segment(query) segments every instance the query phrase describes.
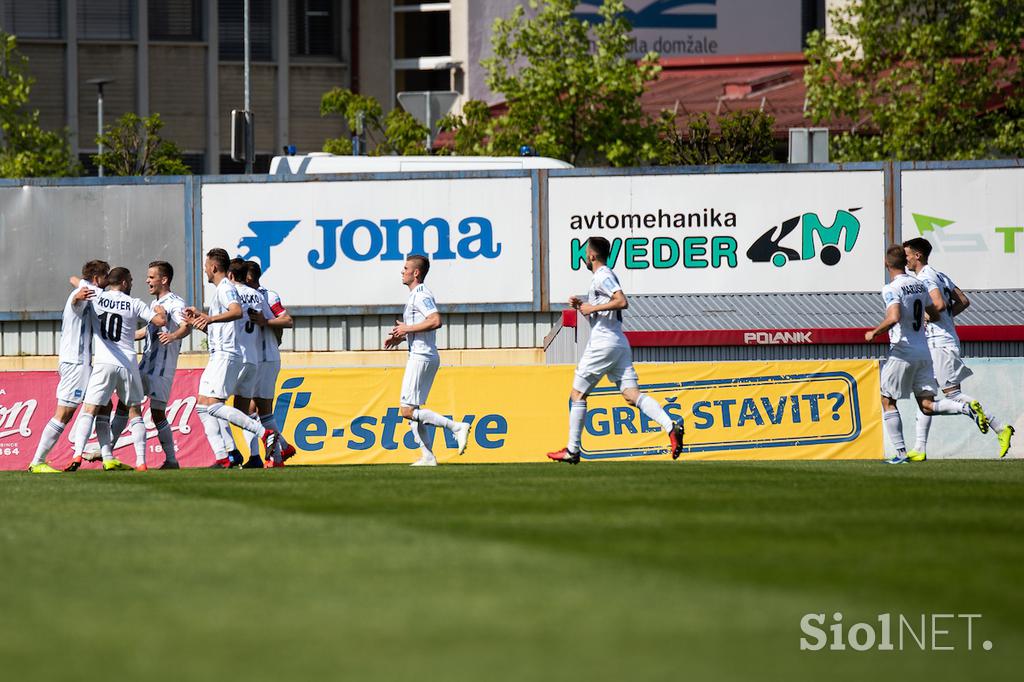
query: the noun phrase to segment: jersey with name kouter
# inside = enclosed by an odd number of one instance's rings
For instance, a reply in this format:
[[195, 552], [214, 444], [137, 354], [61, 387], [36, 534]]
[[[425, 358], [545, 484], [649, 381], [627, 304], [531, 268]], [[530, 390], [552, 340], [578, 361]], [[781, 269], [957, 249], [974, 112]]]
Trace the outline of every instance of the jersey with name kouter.
[[[404, 323], [408, 325], [414, 325], [425, 321], [427, 317], [437, 311], [435, 299], [432, 292], [422, 283], [413, 288], [404, 309], [403, 318]], [[436, 330], [431, 330], [406, 334], [410, 354], [432, 357], [438, 355], [436, 344]]]
[[243, 363], [259, 364], [263, 361], [263, 353], [262, 328], [249, 318], [249, 311], [254, 310], [266, 316], [265, 299], [258, 291], [242, 283], [235, 283], [242, 307], [243, 316], [235, 321], [235, 333]]
[[[221, 353], [240, 357], [240, 351], [236, 337], [236, 327], [234, 321], [209, 324], [207, 328], [208, 338], [208, 346], [210, 353]], [[242, 306], [237, 290], [231, 281], [226, 276], [217, 286], [209, 304], [208, 313], [211, 317], [225, 313], [232, 303]]]
[[897, 276], [881, 290], [886, 309], [897, 303], [900, 309], [900, 321], [889, 330], [891, 356], [909, 360], [916, 360], [930, 357], [924, 329], [925, 324], [924, 319], [925, 311], [930, 302], [930, 298], [926, 285], [917, 279], [905, 273]]
[[69, 295], [63, 310], [60, 343], [59, 362], [65, 363], [90, 365], [92, 356], [92, 324], [93, 310], [88, 301], [74, 301], [73, 298], [80, 288], [88, 283], [84, 282]]
[[[591, 313], [587, 316], [591, 329], [589, 345], [595, 348], [629, 345], [622, 328], [622, 310], [606, 310]], [[590, 305], [602, 305], [611, 301], [615, 292], [623, 290], [614, 272], [608, 266], [603, 265], [594, 272], [587, 299]]]
[[135, 335], [140, 319], [149, 322], [156, 315], [145, 303], [120, 291], [114, 290], [99, 292], [97, 287], [97, 294], [91, 301], [95, 315], [93, 323], [93, 341], [95, 348], [95, 363], [118, 365], [130, 368], [138, 366], [135, 344]]
[[[277, 337], [273, 330], [270, 326], [264, 326], [262, 330], [262, 351], [265, 362], [279, 362], [281, 358]], [[286, 311], [277, 292], [260, 286], [258, 290], [264, 296], [265, 302], [264, 314], [268, 320], [282, 316]]]
[[926, 327], [926, 336], [929, 346], [935, 348], [947, 347], [960, 348], [960, 342], [951, 311], [953, 300], [953, 291], [957, 288], [954, 282], [944, 273], [938, 271], [929, 265], [925, 265], [916, 277], [925, 283], [927, 290], [937, 289], [945, 303], [946, 309], [941, 312], [936, 320], [927, 322]]
[[151, 309], [158, 305], [165, 309], [167, 321], [165, 325], [158, 327], [152, 324], [147, 325], [147, 334], [140, 367], [141, 372], [150, 376], [173, 377], [176, 368], [181, 345], [180, 339], [165, 345], [160, 342], [159, 336], [161, 332], [174, 333], [184, 324], [184, 316], [185, 302], [181, 297], [171, 291], [153, 302]]

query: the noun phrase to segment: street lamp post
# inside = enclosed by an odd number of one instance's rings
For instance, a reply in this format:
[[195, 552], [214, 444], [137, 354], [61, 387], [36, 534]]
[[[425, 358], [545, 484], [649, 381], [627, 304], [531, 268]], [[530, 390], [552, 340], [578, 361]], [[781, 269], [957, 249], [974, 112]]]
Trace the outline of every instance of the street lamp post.
[[[103, 154], [104, 149], [102, 141], [103, 129], [103, 88], [105, 84], [113, 82], [115, 79], [108, 77], [101, 77], [88, 80], [85, 83], [96, 86], [98, 91], [97, 102], [97, 136], [98, 150], [99, 156]], [[98, 167], [98, 173], [99, 177], [104, 177], [104, 168], [101, 161]]]
[[244, 70], [244, 105], [246, 121], [245, 132], [245, 174], [249, 175], [253, 174], [254, 154], [254, 132], [253, 128], [254, 120], [251, 108], [251, 56], [250, 33], [250, 0], [243, 0], [243, 14]]

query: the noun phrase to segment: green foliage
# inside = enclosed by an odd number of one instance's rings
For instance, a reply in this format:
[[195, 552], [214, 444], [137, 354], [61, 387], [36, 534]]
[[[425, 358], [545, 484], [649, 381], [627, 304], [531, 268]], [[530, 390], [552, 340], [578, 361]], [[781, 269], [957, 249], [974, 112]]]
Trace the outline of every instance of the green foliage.
[[113, 127], [107, 127], [103, 135], [96, 138], [104, 147], [104, 153], [91, 156], [94, 163], [103, 165], [105, 174], [115, 176], [189, 175], [192, 171], [181, 161], [181, 152], [174, 143], [160, 137], [159, 132], [164, 125], [158, 113], [142, 118], [130, 112], [123, 115]]
[[835, 160], [921, 160], [969, 159], [996, 156], [1021, 156], [1024, 151], [1024, 69], [1020, 68], [1024, 36], [1024, 1], [1011, 0], [861, 0], [831, 10], [834, 38], [815, 32], [808, 37], [807, 102], [810, 115], [819, 124], [843, 118], [853, 122], [855, 131], [832, 136]]
[[42, 130], [39, 121], [39, 111], [27, 109], [31, 88], [34, 80], [25, 74], [27, 59], [16, 50], [15, 36], [0, 31], [0, 177], [74, 176], [80, 174], [80, 166], [71, 153], [67, 130], [56, 132]]
[[470, 100], [463, 106], [461, 114], [448, 114], [439, 123], [439, 131], [453, 132], [453, 143], [449, 152], [458, 155], [487, 155], [491, 153], [489, 138], [492, 133], [493, 120], [490, 114], [490, 110], [485, 102], [478, 100]]
[[[320, 110], [321, 116], [337, 114], [344, 118], [350, 130], [357, 131], [361, 128], [366, 137], [370, 155], [423, 155], [429, 153], [424, 144], [429, 131], [405, 110], [395, 108], [385, 116], [381, 105], [375, 98], [355, 93], [345, 88], [334, 88], [322, 96]], [[322, 150], [334, 154], [348, 155], [352, 154], [352, 141], [346, 137], [327, 139]]]
[[773, 163], [775, 142], [772, 132], [774, 117], [759, 110], [730, 112], [717, 118], [719, 133], [713, 133], [708, 113], [700, 113], [690, 117], [687, 124], [688, 135], [682, 135], [676, 125], [675, 116], [668, 112], [663, 112], [661, 120], [662, 134], [658, 157], [660, 163], [671, 165], [702, 165], [756, 163]]

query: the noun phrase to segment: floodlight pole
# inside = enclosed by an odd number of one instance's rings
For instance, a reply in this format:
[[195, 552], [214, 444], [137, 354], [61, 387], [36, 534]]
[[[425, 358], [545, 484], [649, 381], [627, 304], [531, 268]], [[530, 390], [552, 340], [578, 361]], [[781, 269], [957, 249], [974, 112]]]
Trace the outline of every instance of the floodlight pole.
[[253, 174], [254, 134], [253, 128], [254, 118], [251, 111], [251, 62], [250, 39], [250, 0], [244, 0], [243, 5], [244, 41], [244, 106], [246, 123], [245, 128], [245, 174]]
[[[98, 154], [102, 155], [104, 151], [102, 139], [104, 128], [104, 99], [103, 88], [105, 84], [113, 82], [115, 79], [104, 77], [87, 80], [86, 83], [97, 86], [97, 134]], [[104, 177], [104, 168], [102, 162], [98, 164], [98, 177]]]

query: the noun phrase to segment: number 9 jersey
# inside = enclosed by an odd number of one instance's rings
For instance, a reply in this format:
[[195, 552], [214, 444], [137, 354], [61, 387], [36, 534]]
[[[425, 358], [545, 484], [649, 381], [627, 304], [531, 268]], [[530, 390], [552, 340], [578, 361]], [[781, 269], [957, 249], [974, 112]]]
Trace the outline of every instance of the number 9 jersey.
[[891, 356], [908, 360], [915, 359], [930, 358], [926, 337], [925, 322], [925, 311], [931, 300], [926, 286], [917, 279], [905, 273], [896, 277], [882, 289], [882, 296], [887, 310], [893, 305], [898, 304], [900, 308], [899, 322], [889, 330]]

